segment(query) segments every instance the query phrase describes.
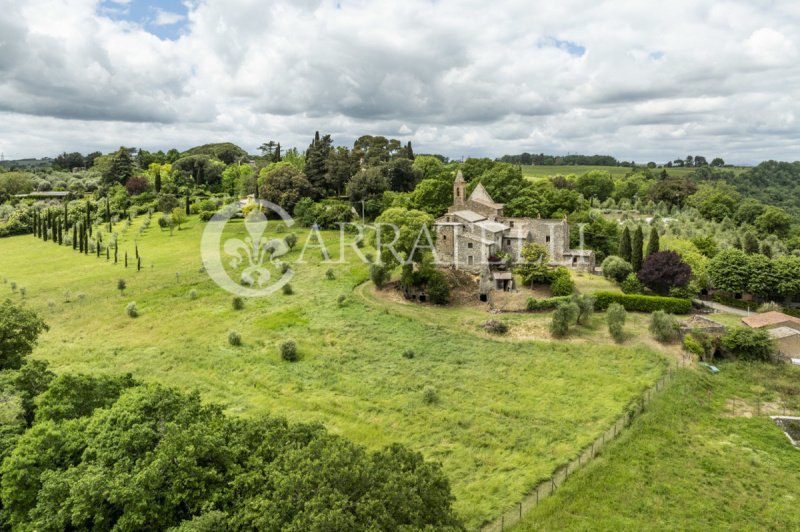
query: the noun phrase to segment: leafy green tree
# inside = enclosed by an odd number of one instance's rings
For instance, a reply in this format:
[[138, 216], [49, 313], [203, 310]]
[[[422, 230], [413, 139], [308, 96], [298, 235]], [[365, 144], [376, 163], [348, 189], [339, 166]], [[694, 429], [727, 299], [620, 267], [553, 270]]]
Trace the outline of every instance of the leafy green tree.
[[449, 177], [441, 160], [436, 157], [428, 155], [419, 155], [414, 158], [412, 166], [413, 170], [419, 174], [422, 180], [433, 179], [448, 181]]
[[753, 254], [748, 257], [749, 276], [746, 291], [763, 299], [771, 298], [779, 292], [780, 279], [772, 261], [767, 256], [760, 254]]
[[448, 303], [450, 299], [450, 287], [444, 274], [437, 270], [433, 270], [427, 275], [426, 290], [431, 303], [439, 305], [444, 305]]
[[22, 365], [24, 358], [31, 353], [40, 334], [49, 328], [35, 312], [24, 307], [15, 305], [8, 298], [0, 304], [0, 370], [11, 369], [19, 369]]
[[178, 230], [180, 230], [182, 224], [186, 223], [188, 219], [184, 209], [179, 207], [175, 207], [172, 211], [170, 216], [173, 224], [177, 226]]
[[43, 393], [37, 399], [38, 408], [36, 412], [36, 422], [45, 420], [58, 421], [76, 419], [89, 416], [97, 409], [110, 407], [119, 397], [123, 391], [137, 384], [130, 374], [122, 376], [97, 376], [78, 374], [63, 374], [54, 379]]
[[686, 177], [670, 176], [666, 178], [658, 181], [649, 189], [648, 194], [651, 200], [657, 203], [663, 201], [671, 205], [675, 205], [682, 206], [687, 198], [697, 191], [697, 187], [693, 181]]
[[699, 186], [697, 192], [690, 197], [688, 201], [690, 205], [696, 207], [702, 216], [708, 219], [720, 222], [726, 217], [732, 216], [736, 209], [741, 198], [740, 194], [732, 187], [723, 183], [712, 184], [703, 184]]
[[305, 168], [304, 172], [311, 186], [315, 198], [321, 197], [327, 193], [328, 161], [332, 150], [332, 140], [330, 135], [325, 135], [321, 137], [317, 130], [314, 137], [306, 152]]
[[766, 206], [758, 200], [751, 198], [746, 198], [740, 202], [734, 215], [734, 219], [741, 224], [747, 223], [748, 224], [754, 224], [755, 220], [762, 214], [764, 213]]
[[[384, 211], [375, 221], [377, 232], [371, 236], [372, 242], [377, 249], [380, 244], [380, 259], [389, 272], [402, 262], [421, 263], [423, 247], [429, 245], [425, 233], [426, 231], [433, 240], [434, 234], [431, 229], [434, 221], [433, 217], [425, 212], [400, 208], [391, 208]], [[394, 242], [392, 246], [397, 255], [397, 257], [388, 246]]]
[[716, 289], [734, 293], [742, 293], [746, 291], [751, 275], [750, 262], [747, 255], [742, 251], [734, 248], [722, 250], [709, 262], [709, 277], [712, 284]]
[[494, 201], [501, 203], [506, 203], [515, 197], [522, 191], [531, 185], [523, 176], [520, 168], [506, 163], [496, 163], [492, 167], [481, 174], [479, 178], [470, 182], [468, 188], [470, 194], [479, 182], [483, 185]]
[[762, 233], [769, 234], [774, 234], [782, 238], [787, 237], [792, 224], [792, 217], [782, 209], [773, 206], [769, 206], [765, 208], [764, 212], [755, 219], [755, 225]]
[[453, 188], [452, 183], [441, 179], [424, 179], [415, 187], [410, 196], [410, 200], [411, 206], [415, 209], [423, 211], [435, 217], [440, 216], [446, 212], [453, 200]]
[[673, 341], [677, 338], [678, 326], [674, 316], [661, 310], [659, 310], [652, 313], [649, 328], [649, 330], [656, 340], [662, 343], [668, 343]]
[[691, 242], [696, 248], [698, 252], [708, 258], [713, 258], [718, 251], [717, 243], [713, 236], [709, 235], [704, 236], [697, 236], [692, 238]]
[[523, 259], [520, 264], [516, 266], [515, 271], [522, 279], [523, 284], [532, 286], [535, 284], [550, 284], [553, 279], [553, 271], [549, 266], [549, 256], [548, 251], [545, 246], [534, 242], [531, 242], [524, 245], [521, 250], [520, 254]]
[[586, 199], [596, 198], [600, 201], [603, 201], [610, 197], [614, 191], [614, 183], [609, 172], [602, 170], [594, 170], [584, 174], [577, 179], [576, 186], [576, 190], [583, 195]]
[[734, 327], [729, 329], [720, 339], [720, 345], [724, 353], [744, 360], [767, 361], [771, 360], [775, 352], [775, 345], [768, 331], [763, 329], [753, 329], [746, 327]]
[[631, 263], [632, 251], [632, 244], [630, 232], [629, 228], [626, 226], [623, 230], [619, 246], [618, 256], [628, 263]]
[[643, 257], [643, 232], [641, 226], [638, 226], [634, 232], [631, 243], [631, 258], [630, 262], [633, 268], [634, 272], [638, 272], [642, 265]]
[[647, 249], [644, 257], [648, 257], [658, 252], [660, 248], [659, 235], [657, 228], [652, 225], [647, 245]]
[[569, 333], [569, 329], [573, 321], [572, 317], [573, 311], [568, 303], [562, 303], [554, 311], [551, 319], [550, 330], [551, 335], [556, 338], [563, 338]]
[[413, 190], [419, 179], [419, 175], [413, 170], [412, 162], [409, 158], [399, 157], [390, 161], [386, 166], [387, 177], [391, 190], [405, 192]]
[[551, 211], [549, 203], [546, 197], [539, 191], [530, 187], [522, 190], [505, 205], [504, 212], [507, 216], [529, 217], [534, 218], [547, 216]]
[[379, 208], [373, 207], [374, 201], [379, 199], [385, 191], [389, 190], [389, 183], [387, 178], [381, 168], [373, 167], [357, 172], [346, 185], [346, 193], [352, 204], [360, 204], [363, 200], [364, 204], [365, 215], [372, 217], [378, 214]]
[[103, 175], [103, 181], [107, 184], [119, 183], [124, 185], [133, 175], [134, 169], [134, 162], [129, 150], [123, 147], [121, 147], [111, 158], [110, 164]]
[[553, 272], [550, 287], [554, 296], [558, 297], [571, 295], [575, 290], [575, 284], [568, 269], [564, 267], [559, 267]]
[[24, 413], [25, 422], [29, 426], [33, 423], [34, 417], [37, 413], [37, 405], [34, 400], [41, 394], [47, 390], [51, 382], [55, 378], [55, 374], [49, 370], [47, 362], [40, 360], [26, 359], [19, 371], [13, 372], [9, 372], [14, 386], [19, 394]]
[[303, 172], [286, 162], [272, 164], [268, 169], [262, 170], [263, 180], [261, 187], [260, 197], [265, 199], [283, 208], [288, 212], [293, 212], [295, 207], [299, 200], [312, 194], [313, 187]]
[[775, 258], [772, 262], [776, 275], [779, 279], [778, 286], [778, 293], [785, 298], [792, 298], [800, 293], [800, 257], [793, 255], [787, 255]]
[[742, 250], [747, 254], [753, 254], [758, 253], [760, 248], [757, 237], [754, 233], [750, 231], [746, 231], [742, 237]]

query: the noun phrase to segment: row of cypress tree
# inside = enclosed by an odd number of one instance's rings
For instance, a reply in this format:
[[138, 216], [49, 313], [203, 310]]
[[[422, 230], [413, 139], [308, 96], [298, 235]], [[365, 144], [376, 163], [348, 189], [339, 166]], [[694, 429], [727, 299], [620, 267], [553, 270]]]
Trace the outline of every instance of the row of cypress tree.
[[643, 232], [642, 227], [638, 225], [632, 236], [628, 227], [626, 226], [623, 231], [619, 247], [618, 255], [632, 265], [635, 272], [639, 271], [645, 258], [659, 251], [660, 247], [659, 235], [655, 226], [651, 226], [650, 236], [648, 241], [646, 250], [644, 249]]

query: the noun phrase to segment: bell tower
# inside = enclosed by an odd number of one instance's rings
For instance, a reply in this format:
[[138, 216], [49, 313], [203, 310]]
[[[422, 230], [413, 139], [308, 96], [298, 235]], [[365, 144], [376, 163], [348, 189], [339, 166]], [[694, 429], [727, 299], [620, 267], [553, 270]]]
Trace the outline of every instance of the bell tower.
[[460, 169], [459, 169], [456, 176], [453, 187], [453, 205], [457, 207], [463, 207], [467, 198], [466, 197], [467, 184]]

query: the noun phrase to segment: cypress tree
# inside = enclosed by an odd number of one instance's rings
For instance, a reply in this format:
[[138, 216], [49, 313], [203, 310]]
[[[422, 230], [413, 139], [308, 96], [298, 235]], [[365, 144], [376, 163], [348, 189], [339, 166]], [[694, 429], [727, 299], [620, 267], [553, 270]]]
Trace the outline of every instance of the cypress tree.
[[138, 260], [139, 256], [138, 247], [138, 243], [136, 244], [135, 245], [135, 256]]
[[630, 232], [628, 227], [626, 226], [623, 231], [619, 246], [618, 255], [626, 261], [630, 263], [631, 261], [631, 249], [632, 249]]
[[161, 178], [160, 169], [156, 171], [154, 181], [154, 186], [156, 194], [161, 192], [161, 185], [162, 187]]
[[190, 212], [190, 197], [187, 193], [187, 195], [185, 199], [185, 208], [186, 214], [188, 217], [191, 213]]
[[106, 221], [109, 222], [110, 222], [111, 218], [110, 205], [110, 201], [108, 197], [106, 199]]
[[96, 257], [99, 258], [100, 256], [101, 248], [101, 244], [98, 240], [96, 247]]
[[49, 214], [47, 214], [44, 219], [45, 223], [45, 225], [43, 233], [43, 237], [42, 237], [45, 242], [48, 240], [49, 222]]
[[758, 241], [754, 233], [750, 231], [744, 233], [742, 240], [742, 250], [747, 254], [754, 254], [759, 252], [759, 246]]
[[273, 161], [276, 162], [280, 162], [282, 158], [281, 155], [281, 146], [279, 142], [278, 141], [275, 151], [273, 155]]
[[638, 226], [632, 238], [631, 262], [634, 272], [638, 272], [641, 267], [643, 259], [643, 232], [641, 226]]
[[37, 221], [36, 216], [36, 210], [32, 211], [32, 231], [35, 237], [36, 233], [36, 225]]
[[108, 246], [106, 246], [106, 260], [109, 261], [110, 259], [110, 247]]
[[141, 269], [141, 257], [138, 257], [137, 260], [137, 271], [140, 271]]
[[68, 215], [68, 203], [65, 199], [64, 206], [64, 226], [65, 232], [69, 226]]
[[117, 264], [118, 262], [118, 245], [116, 241], [115, 240], [115, 245], [114, 260], [114, 264]]
[[72, 244], [73, 250], [77, 249], [78, 242], [77, 241], [77, 224], [73, 224], [72, 229]]
[[653, 254], [658, 252], [660, 249], [660, 244], [659, 235], [657, 230], [655, 226], [652, 226], [647, 246], [646, 255], [644, 256], [648, 257]]
[[128, 266], [128, 257], [127, 250], [124, 255], [124, 265], [126, 269]]

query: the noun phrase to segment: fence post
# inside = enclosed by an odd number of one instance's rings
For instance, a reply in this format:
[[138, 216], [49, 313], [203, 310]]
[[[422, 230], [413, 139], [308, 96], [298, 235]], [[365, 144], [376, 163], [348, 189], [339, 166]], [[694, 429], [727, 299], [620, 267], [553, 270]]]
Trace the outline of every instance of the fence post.
[[538, 508], [539, 500], [539, 490], [540, 486], [537, 486], [536, 491], [535, 489], [536, 497], [536, 505]]
[[504, 516], [505, 515], [501, 516], [501, 532], [504, 531]]
[[521, 502], [517, 504], [519, 504], [519, 518], [521, 522], [522, 516], [522, 502]]

